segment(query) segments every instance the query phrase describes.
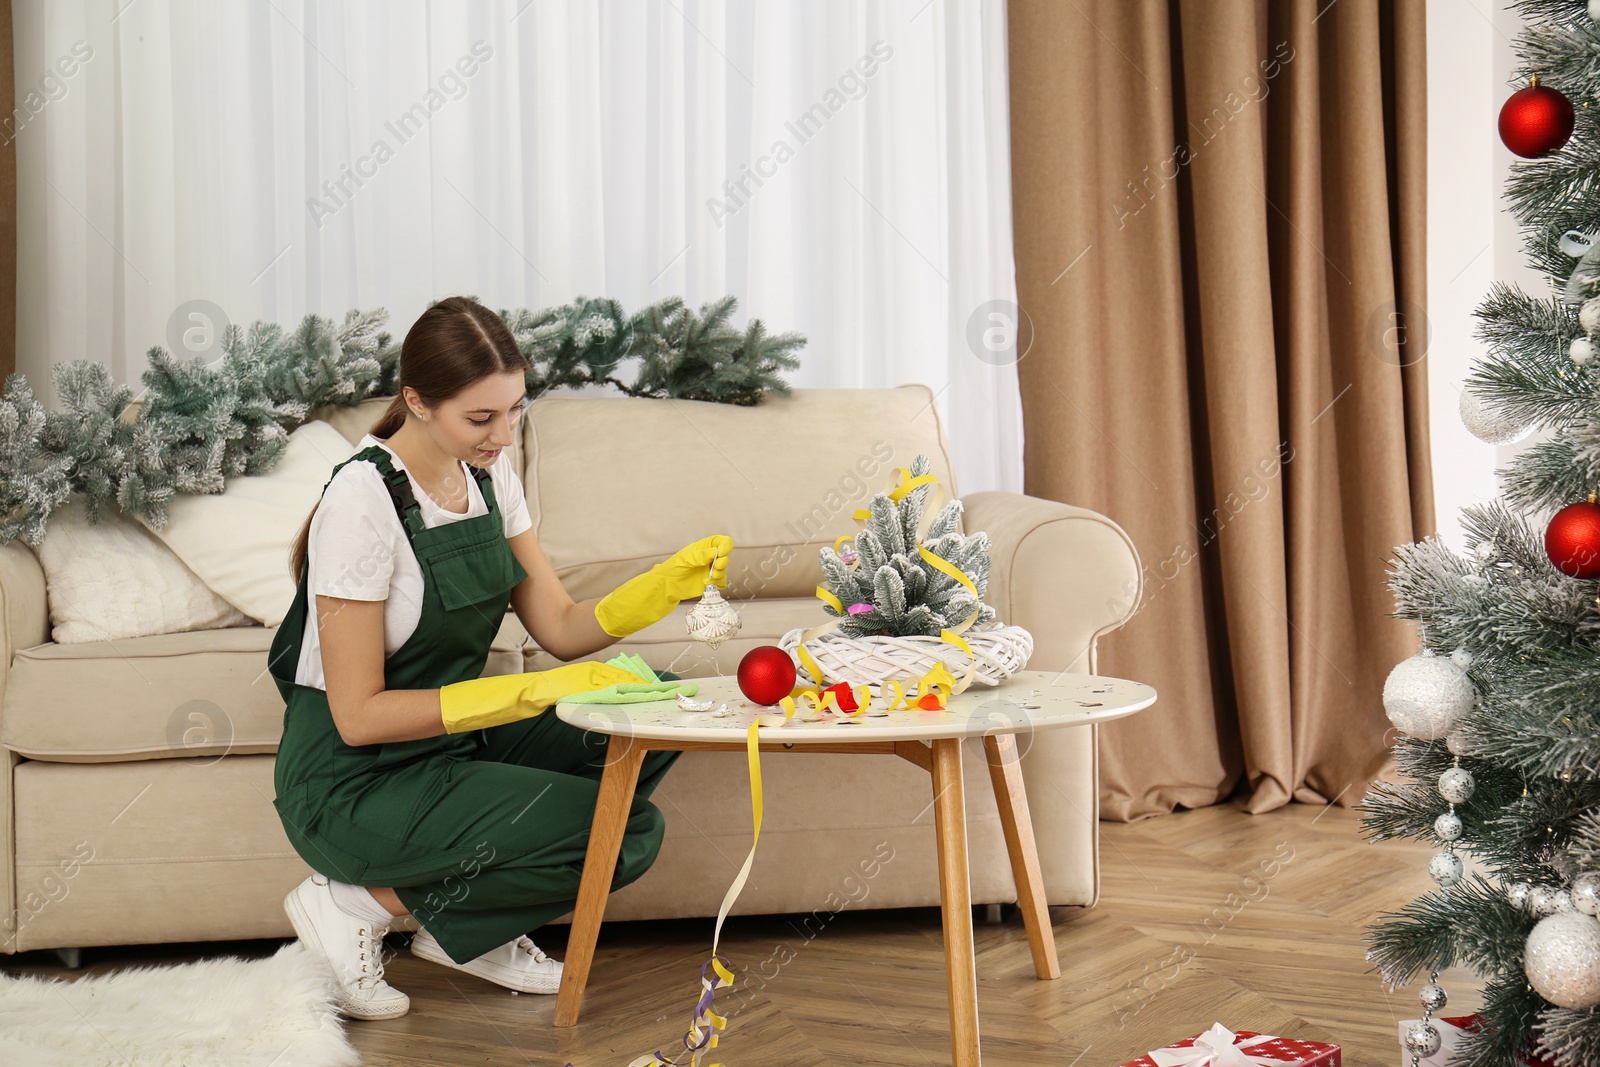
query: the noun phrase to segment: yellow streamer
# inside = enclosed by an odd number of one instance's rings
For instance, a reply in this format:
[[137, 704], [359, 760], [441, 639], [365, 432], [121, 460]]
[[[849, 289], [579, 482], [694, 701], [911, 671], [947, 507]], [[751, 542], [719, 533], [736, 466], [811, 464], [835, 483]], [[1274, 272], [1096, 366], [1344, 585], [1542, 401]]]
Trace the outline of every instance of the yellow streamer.
[[[747, 732], [747, 758], [751, 792], [753, 823], [752, 845], [739, 872], [730, 886], [720, 906], [714, 929], [710, 966], [715, 976], [714, 981], [701, 977], [702, 989], [714, 992], [723, 986], [732, 987], [735, 976], [721, 961], [717, 953], [722, 925], [729, 911], [745, 885], [752, 866], [763, 820], [763, 789], [761, 779], [759, 755], [759, 719], [750, 722]], [[698, 1000], [696, 1011], [686, 1035], [691, 1067], [698, 1067], [702, 1056], [718, 1046], [718, 1032], [726, 1028], [727, 1020], [706, 1006], [702, 1017]], [[655, 1053], [634, 1060], [628, 1067], [672, 1067], [679, 1057], [667, 1060]], [[712, 1027], [704, 1046], [699, 1043], [707, 1031], [701, 1027], [702, 1018]], [[721, 1067], [720, 1062], [712, 1061], [704, 1067]]]

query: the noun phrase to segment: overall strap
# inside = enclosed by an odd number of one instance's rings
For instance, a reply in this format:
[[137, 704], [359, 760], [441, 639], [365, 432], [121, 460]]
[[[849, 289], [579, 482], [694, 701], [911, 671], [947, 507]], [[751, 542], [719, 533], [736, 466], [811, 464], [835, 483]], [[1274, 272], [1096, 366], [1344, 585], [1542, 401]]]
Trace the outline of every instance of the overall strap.
[[[373, 445], [352, 456], [350, 461], [365, 460], [377, 466], [388, 489], [403, 528], [407, 531], [408, 539], [425, 528], [420, 508], [405, 470], [394, 467], [387, 449]], [[483, 468], [471, 467], [472, 475], [478, 482], [490, 512], [497, 510], [490, 473]]]

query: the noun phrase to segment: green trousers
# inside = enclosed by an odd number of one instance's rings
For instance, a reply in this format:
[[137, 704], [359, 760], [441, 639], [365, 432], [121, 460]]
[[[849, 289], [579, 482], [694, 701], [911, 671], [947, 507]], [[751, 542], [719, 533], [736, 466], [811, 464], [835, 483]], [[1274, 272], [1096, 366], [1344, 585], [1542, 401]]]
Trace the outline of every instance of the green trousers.
[[[430, 760], [393, 771], [358, 799], [322, 820], [321, 832], [332, 837], [345, 819], [360, 823], [358, 849], [370, 859], [360, 884], [389, 888], [454, 961], [463, 963], [508, 941], [507, 928], [530, 933], [575, 907], [609, 738], [566, 724], [550, 710], [536, 717], [483, 730], [486, 744], [475, 760]], [[648, 797], [680, 753], [656, 750], [644, 758], [611, 888], [615, 890], [636, 880], [655, 860], [663, 836], [664, 817]], [[392, 836], [389, 849], [376, 848], [374, 827], [385, 826]]]

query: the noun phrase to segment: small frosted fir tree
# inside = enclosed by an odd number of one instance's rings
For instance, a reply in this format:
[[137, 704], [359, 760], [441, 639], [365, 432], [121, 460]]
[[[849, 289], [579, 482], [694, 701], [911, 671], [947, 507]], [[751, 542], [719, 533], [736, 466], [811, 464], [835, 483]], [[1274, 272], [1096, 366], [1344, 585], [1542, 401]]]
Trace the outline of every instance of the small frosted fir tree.
[[[831, 546], [819, 552], [828, 590], [846, 607], [842, 616], [829, 605], [823, 610], [843, 620], [834, 632], [847, 637], [881, 636], [938, 636], [943, 629], [957, 626], [978, 608], [972, 629], [984, 630], [995, 622], [995, 610], [982, 602], [990, 570], [988, 534], [964, 535], [959, 528], [963, 505], [959, 499], [946, 502], [920, 541], [917, 534], [932, 482], [908, 492], [897, 504], [885, 492], [873, 496], [867, 527], [855, 536], [855, 558], [841, 557]], [[957, 580], [926, 561], [918, 550], [919, 545], [954, 566], [974, 583], [977, 597]], [[929, 458], [919, 454], [908, 469], [914, 478], [930, 472]]]

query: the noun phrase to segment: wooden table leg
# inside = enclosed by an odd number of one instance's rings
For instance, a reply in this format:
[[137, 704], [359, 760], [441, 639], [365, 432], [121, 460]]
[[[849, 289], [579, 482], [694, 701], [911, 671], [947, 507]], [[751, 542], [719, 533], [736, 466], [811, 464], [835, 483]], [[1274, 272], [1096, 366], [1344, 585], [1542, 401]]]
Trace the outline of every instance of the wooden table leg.
[[647, 742], [622, 733], [612, 735], [608, 747], [606, 765], [602, 775], [578, 896], [572, 918], [554, 1020], [556, 1027], [572, 1026], [577, 1022], [606, 902], [609, 894], [642, 761], [647, 750]]
[[1037, 976], [1041, 979], [1059, 979], [1060, 968], [1045, 896], [1034, 834], [1013, 733], [985, 735], [984, 744], [990, 777], [998, 809]]
[[932, 741], [932, 778], [947, 981], [951, 1018], [952, 1062], [955, 1067], [977, 1067], [980, 1063], [973, 928], [972, 924], [960, 738], [945, 738]]

